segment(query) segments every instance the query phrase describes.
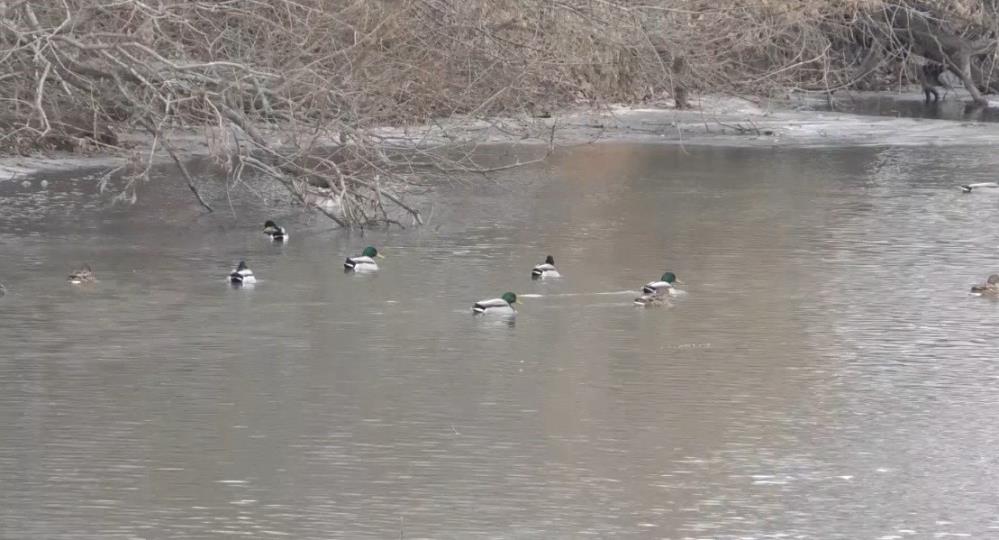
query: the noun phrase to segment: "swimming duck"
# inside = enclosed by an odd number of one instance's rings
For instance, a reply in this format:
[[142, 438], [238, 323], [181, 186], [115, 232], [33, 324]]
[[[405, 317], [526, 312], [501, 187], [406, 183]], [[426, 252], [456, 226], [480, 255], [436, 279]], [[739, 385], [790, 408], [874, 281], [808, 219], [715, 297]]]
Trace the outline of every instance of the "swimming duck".
[[989, 276], [984, 284], [971, 286], [971, 292], [978, 295], [999, 296], [999, 275], [993, 274]]
[[518, 303], [516, 294], [511, 292], [506, 292], [499, 298], [484, 300], [474, 303], [472, 309], [473, 313], [477, 315], [489, 314], [508, 315], [515, 315], [516, 311], [512, 305]]
[[3, 283], [1, 281], [0, 284], [0, 297], [4, 296], [6, 293], [6, 289]]
[[673, 285], [683, 283], [678, 280], [675, 274], [671, 272], [667, 272], [662, 275], [660, 280], [648, 283], [642, 287], [642, 292], [647, 295], [650, 294], [666, 294], [675, 296], [679, 292]]
[[546, 258], [544, 263], [534, 266], [532, 270], [532, 278], [534, 279], [552, 277], [552, 278], [561, 277], [561, 276], [554, 265], [554, 259], [552, 255], [548, 255]]
[[638, 306], [647, 307], [672, 306], [669, 298], [671, 294], [665, 290], [661, 293], [646, 293], [634, 299], [633, 303]]
[[264, 225], [263, 232], [270, 237], [271, 240], [280, 242], [289, 239], [289, 235], [284, 228], [279, 226], [273, 220], [267, 220]]
[[245, 262], [241, 260], [238, 265], [229, 275], [229, 280], [232, 285], [246, 285], [255, 283], [255, 277], [252, 271], [248, 267]]
[[67, 280], [72, 284], [81, 284], [96, 282], [96, 276], [92, 269], [86, 263], [79, 268], [75, 270], [68, 276]]
[[960, 187], [963, 193], [971, 193], [973, 189], [978, 188], [995, 188], [999, 187], [999, 183], [995, 182], [979, 182], [981, 183], [976, 183], [961, 185]]
[[378, 253], [377, 249], [371, 246], [365, 248], [360, 256], [352, 257], [348, 257], [344, 263], [344, 269], [348, 272], [374, 272], [379, 270], [374, 258], [385, 258]]

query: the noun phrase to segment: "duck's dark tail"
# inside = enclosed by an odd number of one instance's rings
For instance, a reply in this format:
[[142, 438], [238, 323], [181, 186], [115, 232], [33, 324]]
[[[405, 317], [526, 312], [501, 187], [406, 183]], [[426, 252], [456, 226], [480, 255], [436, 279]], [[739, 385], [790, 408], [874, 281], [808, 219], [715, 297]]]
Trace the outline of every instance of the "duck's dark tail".
[[969, 185], [961, 185], [960, 187], [963, 193], [971, 193], [973, 188]]
[[344, 269], [347, 270], [352, 270], [355, 268], [356, 264], [351, 258], [347, 258], [344, 263]]

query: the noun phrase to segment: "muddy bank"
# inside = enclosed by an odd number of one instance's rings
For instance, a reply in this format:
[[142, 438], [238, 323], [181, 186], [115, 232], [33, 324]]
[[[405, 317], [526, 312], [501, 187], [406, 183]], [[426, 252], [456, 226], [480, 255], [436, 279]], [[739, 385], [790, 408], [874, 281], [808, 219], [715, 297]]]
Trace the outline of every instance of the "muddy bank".
[[[692, 110], [677, 110], [668, 106], [614, 106], [563, 111], [548, 118], [499, 118], [484, 120], [456, 117], [425, 126], [389, 127], [376, 130], [371, 134], [391, 146], [485, 144], [504, 143], [574, 145], [620, 141], [673, 144], [761, 147], [871, 146], [888, 145], [986, 145], [999, 143], [999, 123], [882, 116], [818, 110], [828, 105], [823, 98], [802, 98], [781, 102], [719, 97], [706, 97], [696, 101]], [[123, 166], [135, 153], [147, 153], [151, 141], [142, 132], [122, 135], [122, 142], [132, 150], [110, 153], [83, 155], [57, 152], [28, 156], [0, 156], [0, 181], [18, 179], [49, 171], [65, 171]], [[198, 130], [178, 130], [171, 134], [171, 141], [182, 154], [192, 158], [208, 156], [210, 152], [205, 135]], [[850, 107], [850, 99], [878, 99], [907, 104], [908, 110], [918, 110], [922, 95], [912, 92], [904, 94], [853, 94], [837, 97], [833, 109]], [[949, 106], [954, 107], [963, 97], [952, 95]], [[167, 162], [169, 158], [163, 152], [156, 161]], [[337, 138], [330, 136], [330, 145]]]

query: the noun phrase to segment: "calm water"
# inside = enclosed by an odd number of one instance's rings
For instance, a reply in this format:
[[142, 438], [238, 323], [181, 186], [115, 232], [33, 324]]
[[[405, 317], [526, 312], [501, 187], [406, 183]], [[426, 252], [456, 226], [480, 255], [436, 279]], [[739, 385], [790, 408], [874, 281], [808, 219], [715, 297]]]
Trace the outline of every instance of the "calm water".
[[[90, 177], [50, 178], [48, 188], [0, 183], [0, 278], [10, 290], [0, 301], [0, 537], [7, 539], [258, 538], [753, 538], [862, 539], [999, 537], [999, 362], [998, 302], [967, 296], [968, 287], [999, 268], [999, 191], [961, 195], [958, 182], [993, 180], [999, 154], [984, 148], [772, 150], [605, 145], [567, 151], [543, 167], [445, 188], [429, 228], [388, 234], [331, 232], [323, 221], [280, 207], [264, 213], [256, 196], [234, 190], [235, 222], [221, 194], [218, 215], [203, 218], [175, 177], [142, 187], [136, 206], [108, 206]], [[668, 269], [678, 273], [690, 295], [671, 309], [638, 309], [629, 304], [635, 289]], [[472, 318], [470, 304], [509, 290], [528, 295], [514, 326]], [[388, 254], [377, 276], [343, 275], [340, 262], [371, 243]], [[255, 289], [233, 290], [222, 279], [232, 264], [244, 256], [260, 278]], [[101, 280], [94, 288], [71, 287], [63, 281], [70, 267], [86, 260]], [[273, 246], [258, 230], [269, 214], [291, 227], [291, 243]], [[532, 283], [529, 270], [551, 252], [565, 278]]]
[[925, 103], [923, 94], [914, 92], [902, 95], [890, 94], [870, 94], [844, 95], [836, 98], [833, 104], [815, 99], [810, 105], [817, 110], [830, 110], [865, 115], [897, 117], [908, 117], [973, 122], [999, 122], [999, 110], [994, 107], [984, 108], [972, 104], [965, 92], [941, 91], [942, 100], [935, 103]]

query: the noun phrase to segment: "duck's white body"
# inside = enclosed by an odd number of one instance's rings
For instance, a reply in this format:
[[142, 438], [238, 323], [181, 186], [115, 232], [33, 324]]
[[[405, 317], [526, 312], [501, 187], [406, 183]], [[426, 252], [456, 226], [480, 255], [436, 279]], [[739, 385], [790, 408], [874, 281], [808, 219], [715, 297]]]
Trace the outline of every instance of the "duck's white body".
[[660, 294], [672, 296], [676, 296], [680, 293], [671, 283], [663, 281], [657, 281], [651, 282], [643, 286], [642, 291], [644, 294], [651, 295]]
[[473, 313], [484, 315], [515, 315], [516, 311], [511, 304], [501, 298], [495, 298], [476, 302], [473, 306]]
[[556, 278], [561, 277], [561, 275], [553, 264], [544, 263], [535, 266], [532, 270], [532, 277], [549, 278]]
[[229, 278], [231, 283], [244, 285], [248, 284], [252, 284], [256, 282], [256, 280], [252, 270], [245, 268], [243, 269], [237, 269], [230, 273]]
[[272, 241], [281, 242], [288, 240], [289, 236], [285, 228], [278, 225], [273, 220], [266, 220], [263, 231]]
[[345, 270], [356, 272], [375, 272], [379, 270], [379, 267], [373, 258], [365, 256], [358, 256], [356, 257], [351, 257], [347, 258], [344, 264]]
[[280, 242], [287, 241], [290, 237], [290, 236], [283, 227], [278, 227], [274, 230], [266, 231], [265, 232], [272, 241]]
[[661, 294], [653, 293], [644, 294], [634, 299], [633, 303], [638, 306], [647, 307], [668, 306], [672, 305], [669, 299], [669, 292], [665, 292]]

